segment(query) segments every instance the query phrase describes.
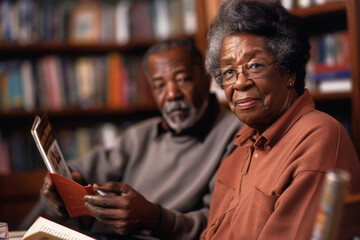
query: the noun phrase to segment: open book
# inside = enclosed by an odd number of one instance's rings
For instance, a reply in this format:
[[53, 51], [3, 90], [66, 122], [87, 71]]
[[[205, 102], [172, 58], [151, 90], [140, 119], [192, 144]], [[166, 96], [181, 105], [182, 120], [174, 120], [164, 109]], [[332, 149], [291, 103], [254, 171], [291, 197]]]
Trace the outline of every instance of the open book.
[[48, 170], [56, 189], [63, 201], [70, 217], [74, 217], [83, 215], [87, 215], [94, 216], [84, 205], [83, 197], [86, 195], [91, 195], [95, 194], [91, 185], [85, 186], [85, 187], [72, 180], [71, 174], [56, 139], [56, 138], [48, 118], [45, 114], [41, 116], [36, 116], [31, 131], [33, 137]]
[[23, 240], [45, 240], [43, 239], [50, 240], [93, 240], [95, 239], [74, 230], [66, 227], [54, 222], [40, 216], [36, 220], [29, 229], [28, 229], [23, 237]]

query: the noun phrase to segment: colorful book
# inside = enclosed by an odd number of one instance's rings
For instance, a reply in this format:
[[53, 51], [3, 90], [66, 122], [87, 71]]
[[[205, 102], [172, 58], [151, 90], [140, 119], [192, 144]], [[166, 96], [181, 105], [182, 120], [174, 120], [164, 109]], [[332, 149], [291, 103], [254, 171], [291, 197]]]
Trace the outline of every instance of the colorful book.
[[83, 198], [86, 195], [94, 195], [95, 193], [91, 185], [83, 186], [72, 180], [71, 174], [55, 137], [54, 133], [47, 116], [43, 115], [44, 116], [36, 116], [31, 130], [31, 133], [40, 152], [44, 162], [49, 172], [49, 174], [54, 184], [56, 189], [63, 201], [70, 217], [75, 217], [85, 215], [94, 216], [85, 206]]
[[24, 103], [23, 93], [24, 89], [23, 88], [21, 76], [19, 71], [20, 67], [20, 62], [18, 61], [12, 61], [8, 62], [8, 79], [9, 95], [9, 99], [10, 107], [14, 109], [19, 109], [23, 107]]
[[34, 110], [36, 102], [35, 101], [35, 85], [33, 76], [33, 72], [31, 63], [29, 60], [25, 60], [25, 61], [21, 63], [21, 67], [20, 72], [21, 70], [21, 75], [22, 83], [24, 91], [24, 109], [28, 111]]
[[79, 104], [82, 108], [89, 108], [93, 106], [94, 94], [95, 90], [94, 83], [95, 79], [94, 78], [94, 73], [93, 58], [89, 57], [79, 57], [75, 62], [75, 70], [77, 86], [76, 85]]
[[130, 9], [130, 24], [131, 40], [140, 41], [152, 40], [154, 36], [153, 31], [153, 24], [152, 17], [151, 2], [142, 0], [140, 1], [134, 1], [131, 6]]
[[108, 106], [111, 108], [117, 109], [125, 107], [127, 105], [124, 88], [126, 79], [125, 67], [124, 69], [123, 65], [123, 61], [122, 56], [118, 53], [113, 53], [109, 54], [109, 58], [108, 81], [108, 100], [107, 98]]
[[114, 16], [115, 20], [115, 42], [119, 44], [125, 44], [129, 42], [130, 40], [130, 17], [129, 13], [131, 5], [131, 2], [127, 0], [123, 0], [125, 1], [119, 1], [116, 6], [115, 8], [115, 12]]

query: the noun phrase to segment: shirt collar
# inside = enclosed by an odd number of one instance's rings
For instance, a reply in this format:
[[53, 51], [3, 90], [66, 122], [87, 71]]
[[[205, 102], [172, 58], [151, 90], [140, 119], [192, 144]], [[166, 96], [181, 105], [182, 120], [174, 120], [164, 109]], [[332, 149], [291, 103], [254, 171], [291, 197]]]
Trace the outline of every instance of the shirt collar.
[[[313, 100], [308, 90], [305, 89], [304, 93], [296, 100], [284, 114], [269, 127], [258, 137], [254, 144], [257, 148], [261, 146], [269, 146], [271, 147], [276, 144], [276, 143], [303, 115], [315, 109], [315, 105]], [[254, 141], [250, 141], [255, 134], [256, 136], [256, 130], [246, 125], [235, 135], [235, 144], [243, 146], [252, 145]]]
[[177, 136], [181, 136], [188, 135], [196, 137], [201, 141], [203, 141], [206, 137], [208, 133], [209, 133], [216, 118], [220, 109], [220, 107], [217, 99], [215, 94], [210, 94], [209, 101], [208, 105], [203, 115], [197, 123], [193, 126], [189, 128], [185, 129], [181, 132], [177, 133], [170, 128], [170, 127], [164, 119], [161, 120], [158, 125], [158, 129], [156, 137], [158, 137], [162, 134], [166, 133], [167, 132], [171, 132], [172, 135]]

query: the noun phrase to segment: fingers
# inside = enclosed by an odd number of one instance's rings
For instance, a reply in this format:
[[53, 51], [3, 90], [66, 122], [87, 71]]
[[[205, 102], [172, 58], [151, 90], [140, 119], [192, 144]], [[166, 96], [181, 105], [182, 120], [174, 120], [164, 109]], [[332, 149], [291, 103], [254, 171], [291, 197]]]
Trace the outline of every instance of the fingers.
[[62, 200], [58, 194], [51, 179], [47, 174], [44, 179], [44, 182], [42, 186], [41, 191], [42, 195], [43, 195], [47, 205], [56, 213], [61, 216], [67, 215], [67, 212], [65, 208]]
[[104, 196], [90, 195], [86, 195], [84, 198], [85, 203], [87, 203], [93, 205], [94, 205], [105, 208], [128, 208], [128, 207], [130, 204], [130, 202], [128, 198], [120, 196]]
[[74, 181], [80, 184], [84, 185], [83, 177], [82, 177], [81, 173], [74, 171], [71, 170], [71, 175]]
[[109, 225], [117, 232], [123, 234], [129, 233], [135, 229], [140, 227], [143, 228], [152, 229], [156, 227], [159, 221], [159, 215], [158, 217], [159, 206], [146, 200], [145, 197], [130, 187], [129, 185], [117, 182], [110, 182], [106, 183], [99, 183], [94, 185], [94, 188], [99, 189], [103, 191], [116, 193], [116, 196], [109, 194], [105, 196], [91, 195], [84, 196], [85, 205], [94, 215], [98, 220]]
[[114, 231], [123, 235], [126, 235], [134, 231], [134, 229], [141, 225], [140, 220], [134, 216], [132, 211], [126, 208], [118, 207], [123, 204], [117, 204], [117, 201], [124, 202], [128, 200], [124, 197], [119, 196], [113, 197], [105, 196], [89, 196], [89, 195], [84, 198], [85, 202], [85, 206], [92, 212], [97, 220], [110, 226]]
[[95, 183], [94, 186], [95, 189], [99, 189], [106, 192], [111, 192], [116, 193], [119, 195], [123, 194], [127, 194], [136, 190], [133, 189], [128, 185], [124, 183], [116, 182], [108, 182], [106, 183]]
[[48, 199], [52, 199], [56, 200], [57, 197], [58, 199], [58, 195], [55, 188], [53, 183], [49, 175], [46, 175], [44, 179], [44, 182], [42, 186], [41, 191], [45, 198]]
[[44, 194], [45, 192], [49, 192], [54, 191], [54, 186], [48, 174], [47, 174], [44, 179], [44, 180], [41, 190], [43, 193]]
[[115, 219], [124, 221], [128, 219], [129, 215], [129, 214], [126, 210], [119, 208], [118, 209], [114, 208], [106, 208], [102, 206], [92, 204], [88, 203], [85, 203], [85, 207], [89, 209], [94, 215], [96, 217], [100, 219], [101, 219], [102, 222], [107, 222], [108, 220]]

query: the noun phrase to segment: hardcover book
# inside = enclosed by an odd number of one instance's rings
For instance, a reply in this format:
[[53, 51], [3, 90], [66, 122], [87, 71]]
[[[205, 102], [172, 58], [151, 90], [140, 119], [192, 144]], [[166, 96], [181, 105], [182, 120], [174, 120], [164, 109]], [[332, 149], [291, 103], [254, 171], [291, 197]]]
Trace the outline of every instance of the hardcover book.
[[94, 195], [95, 193], [91, 185], [83, 186], [72, 180], [71, 174], [61, 151], [48, 118], [45, 114], [41, 116], [36, 116], [30, 133], [32, 134], [36, 144], [46, 166], [57, 191], [61, 197], [64, 203], [70, 217], [75, 217], [83, 215], [87, 215], [94, 216], [84, 205], [83, 197], [86, 195]]

